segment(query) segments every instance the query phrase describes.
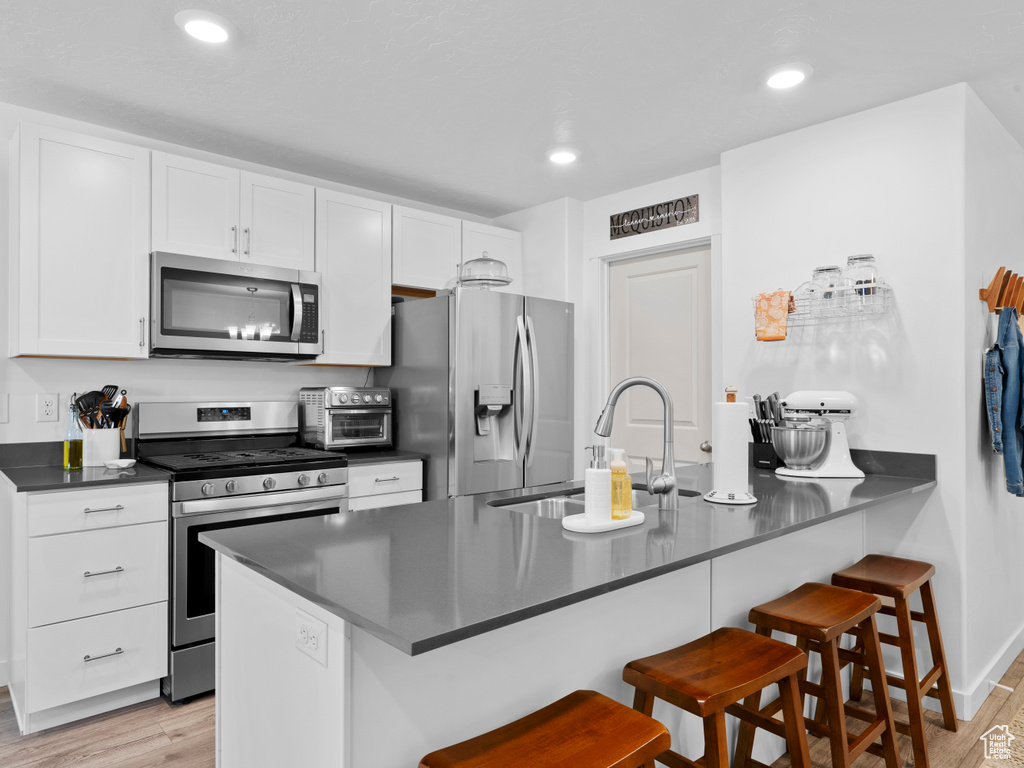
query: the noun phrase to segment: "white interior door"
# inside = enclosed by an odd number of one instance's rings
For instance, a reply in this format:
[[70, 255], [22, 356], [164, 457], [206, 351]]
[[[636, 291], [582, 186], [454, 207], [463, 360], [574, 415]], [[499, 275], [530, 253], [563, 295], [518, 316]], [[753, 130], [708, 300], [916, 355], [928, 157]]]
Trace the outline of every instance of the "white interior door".
[[[657, 380], [669, 390], [673, 401], [675, 456], [677, 462], [704, 462], [708, 456], [699, 450], [700, 443], [711, 438], [711, 345], [710, 248], [700, 248], [617, 262], [610, 266], [609, 385], [631, 376], [645, 376]], [[660, 468], [663, 445], [663, 406], [657, 392], [647, 387], [632, 387], [619, 400], [609, 447], [624, 448], [631, 472], [643, 472], [645, 456], [653, 457], [656, 470]]]

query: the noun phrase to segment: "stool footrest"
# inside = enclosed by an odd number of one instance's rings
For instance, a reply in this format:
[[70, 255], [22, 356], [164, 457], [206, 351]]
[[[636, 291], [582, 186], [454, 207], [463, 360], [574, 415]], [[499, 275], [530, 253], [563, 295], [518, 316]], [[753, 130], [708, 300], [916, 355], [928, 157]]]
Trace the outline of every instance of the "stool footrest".
[[703, 757], [698, 761], [693, 761], [672, 750], [667, 750], [654, 758], [655, 760], [671, 768], [704, 768], [705, 764]]
[[[726, 707], [726, 712], [731, 715], [783, 738], [786, 738], [785, 724], [781, 721], [775, 719], [765, 712], [776, 704], [774, 700], [763, 710], [756, 712], [740, 704], [733, 704]], [[781, 704], [775, 708], [775, 712], [781, 711]]]
[[848, 703], [844, 705], [845, 714], [863, 722], [872, 723], [878, 720], [876, 713], [865, 710]]
[[886, 633], [880, 632], [878, 634], [880, 643], [899, 647], [902, 643], [898, 635], [894, 635]]
[[851, 738], [848, 751], [850, 756], [850, 762], [854, 760], [870, 747], [886, 728], [886, 722], [883, 720], [874, 720], [864, 731], [856, 736]]
[[862, 666], [865, 665], [866, 659], [862, 651], [860, 651], [856, 648], [852, 649], [837, 648], [837, 654], [839, 658], [843, 663], [843, 666], [850, 663], [858, 664]]
[[[912, 620], [924, 623], [926, 620], [925, 614], [922, 612], [911, 610], [910, 615]], [[884, 605], [879, 609], [879, 613], [895, 617], [897, 615], [894, 607], [885, 605]]]
[[[919, 696], [925, 696], [931, 690], [942, 673], [942, 669], [940, 665], [936, 664], [927, 674], [919, 684]], [[938, 696], [937, 690], [934, 696]]]

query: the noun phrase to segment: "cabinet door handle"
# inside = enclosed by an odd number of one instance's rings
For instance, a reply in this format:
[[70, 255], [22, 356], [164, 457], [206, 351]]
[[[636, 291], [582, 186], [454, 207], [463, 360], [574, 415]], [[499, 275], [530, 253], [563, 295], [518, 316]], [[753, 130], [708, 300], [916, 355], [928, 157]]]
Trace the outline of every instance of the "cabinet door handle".
[[114, 568], [109, 570], [96, 572], [92, 572], [86, 571], [83, 575], [85, 578], [103, 575], [120, 573], [124, 572], [124, 568], [122, 566], [118, 566]]
[[84, 508], [83, 512], [87, 514], [91, 513], [113, 511], [121, 511], [125, 508], [119, 504], [111, 507], [99, 508], [92, 509], [90, 508]]
[[238, 229], [237, 225], [233, 225], [231, 228], [233, 235], [233, 244], [231, 250], [232, 253], [237, 253], [238, 247]]
[[397, 481], [400, 479], [397, 475], [392, 477], [384, 478], [375, 478], [375, 483], [389, 482], [393, 481]]
[[108, 653], [95, 656], [88, 655], [88, 654], [84, 656], [83, 661], [87, 663], [93, 661], [117, 655], [124, 654], [123, 648], [119, 647], [113, 651]]
[[139, 333], [140, 335], [139, 340], [139, 344], [140, 348], [145, 348], [145, 317], [141, 317], [139, 320]]
[[244, 230], [246, 241], [244, 252], [245, 255], [249, 255], [250, 251], [251, 243], [251, 233], [250, 228], [246, 227]]

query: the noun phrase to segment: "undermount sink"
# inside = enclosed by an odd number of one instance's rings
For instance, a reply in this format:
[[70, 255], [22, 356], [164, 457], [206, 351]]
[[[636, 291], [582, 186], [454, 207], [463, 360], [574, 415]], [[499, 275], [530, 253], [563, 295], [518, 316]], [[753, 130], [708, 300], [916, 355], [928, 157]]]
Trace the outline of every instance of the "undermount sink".
[[[583, 513], [585, 493], [575, 490], [563, 494], [525, 501], [513, 499], [504, 499], [489, 503], [493, 507], [542, 518], [561, 519], [566, 516]], [[632, 490], [633, 501], [632, 508], [636, 510], [651, 506], [658, 507], [658, 496], [643, 489]], [[678, 488], [678, 495], [688, 497], [701, 495], [699, 492]]]

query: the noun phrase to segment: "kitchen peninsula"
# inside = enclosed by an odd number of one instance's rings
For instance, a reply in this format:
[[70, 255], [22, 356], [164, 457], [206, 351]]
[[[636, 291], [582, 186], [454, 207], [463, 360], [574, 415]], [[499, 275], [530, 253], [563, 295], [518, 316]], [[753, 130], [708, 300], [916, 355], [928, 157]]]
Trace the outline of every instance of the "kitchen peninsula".
[[[717, 507], [697, 497], [682, 497], [677, 512], [646, 508], [644, 525], [590, 536], [563, 531], [560, 521], [503, 508], [502, 503], [527, 501], [531, 491], [468, 497], [200, 534], [218, 552], [217, 764], [223, 768], [284, 765], [398, 768], [413, 765], [426, 752], [500, 725], [578, 688], [593, 688], [628, 704], [632, 700], [620, 674], [625, 661], [686, 642], [719, 626], [744, 624], [748, 607], [810, 580], [821, 580], [864, 555], [864, 516], [921, 504], [936, 483], [933, 456], [855, 452], [855, 459], [869, 474], [862, 480], [790, 481], [765, 471], [751, 470], [751, 488], [760, 501], [752, 507]], [[656, 707], [655, 713], [682, 743], [700, 744], [700, 724]], [[711, 489], [711, 465], [682, 468], [677, 473], [680, 488], [703, 492]], [[757, 759], [782, 750], [762, 737]], [[564, 493], [579, 485], [545, 486], [542, 494]]]

